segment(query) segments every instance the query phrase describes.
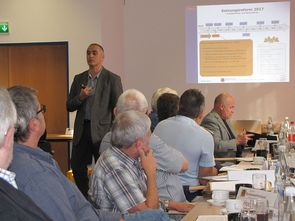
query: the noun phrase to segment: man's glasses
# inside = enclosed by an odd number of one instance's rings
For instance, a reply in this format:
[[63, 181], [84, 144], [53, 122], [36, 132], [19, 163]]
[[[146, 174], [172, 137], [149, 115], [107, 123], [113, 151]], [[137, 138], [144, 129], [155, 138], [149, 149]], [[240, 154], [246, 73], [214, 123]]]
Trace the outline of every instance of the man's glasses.
[[39, 106], [41, 106], [39, 111], [36, 112], [36, 116], [37, 115], [42, 112], [43, 113], [47, 112], [46, 111], [46, 106], [42, 104]]

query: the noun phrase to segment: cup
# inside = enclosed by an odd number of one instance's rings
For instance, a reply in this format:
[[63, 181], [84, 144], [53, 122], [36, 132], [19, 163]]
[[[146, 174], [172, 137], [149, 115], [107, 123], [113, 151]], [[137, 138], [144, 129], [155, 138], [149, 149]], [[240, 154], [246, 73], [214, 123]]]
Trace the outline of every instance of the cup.
[[229, 200], [229, 191], [225, 190], [214, 190], [212, 194], [212, 197], [213, 201], [220, 203], [224, 203], [228, 198]]
[[252, 185], [254, 189], [265, 190], [266, 190], [266, 184], [267, 180], [266, 178], [266, 174], [265, 174], [256, 173], [252, 174]]

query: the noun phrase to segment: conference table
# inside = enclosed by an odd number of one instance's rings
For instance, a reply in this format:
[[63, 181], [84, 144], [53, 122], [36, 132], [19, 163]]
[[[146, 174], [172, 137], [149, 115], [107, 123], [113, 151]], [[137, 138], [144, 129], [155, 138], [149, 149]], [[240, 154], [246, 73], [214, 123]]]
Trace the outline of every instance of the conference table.
[[70, 149], [71, 148], [70, 146], [71, 141], [72, 143], [73, 135], [71, 134], [58, 134], [48, 133], [46, 137], [46, 140], [49, 142], [66, 142], [67, 144], [67, 170], [71, 169], [70, 168], [70, 151], [71, 153]]

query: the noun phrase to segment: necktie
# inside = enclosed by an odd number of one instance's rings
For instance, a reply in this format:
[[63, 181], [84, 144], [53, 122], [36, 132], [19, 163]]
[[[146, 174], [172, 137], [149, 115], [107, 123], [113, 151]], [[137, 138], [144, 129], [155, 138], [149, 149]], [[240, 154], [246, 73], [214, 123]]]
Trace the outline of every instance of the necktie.
[[228, 133], [230, 137], [230, 139], [235, 139], [235, 137], [232, 131], [226, 121], [227, 120], [223, 120], [224, 123], [228, 131]]

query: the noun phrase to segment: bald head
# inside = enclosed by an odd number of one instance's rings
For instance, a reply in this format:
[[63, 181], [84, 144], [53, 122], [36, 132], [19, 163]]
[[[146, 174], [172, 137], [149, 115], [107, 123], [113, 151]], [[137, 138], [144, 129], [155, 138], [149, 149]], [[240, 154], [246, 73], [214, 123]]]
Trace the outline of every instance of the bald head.
[[214, 105], [214, 109], [220, 116], [223, 120], [226, 120], [231, 118], [234, 112], [235, 105], [234, 104], [234, 97], [231, 95], [227, 93], [221, 93], [215, 98]]

